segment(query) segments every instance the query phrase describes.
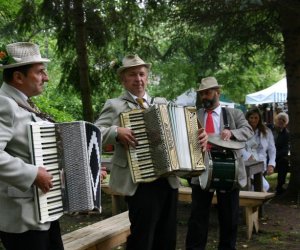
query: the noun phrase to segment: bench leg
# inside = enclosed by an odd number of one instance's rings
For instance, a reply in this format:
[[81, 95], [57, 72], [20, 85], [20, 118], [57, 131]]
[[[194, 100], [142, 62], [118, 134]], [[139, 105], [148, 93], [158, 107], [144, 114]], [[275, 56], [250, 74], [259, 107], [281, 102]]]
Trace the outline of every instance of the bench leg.
[[112, 194], [111, 196], [112, 202], [112, 215], [115, 215], [127, 210], [127, 206], [126, 204], [123, 196], [117, 195]]
[[247, 228], [247, 236], [248, 240], [250, 240], [252, 236], [253, 231], [253, 227], [255, 228], [255, 232], [257, 233], [259, 229], [258, 212], [258, 207], [245, 207], [246, 224]]
[[253, 219], [255, 231], [257, 234], [259, 230], [259, 209], [260, 208], [256, 207], [251, 208], [253, 209]]
[[118, 204], [118, 198], [120, 198], [116, 195], [111, 195], [112, 207], [112, 215], [116, 215], [117, 214], [119, 209]]

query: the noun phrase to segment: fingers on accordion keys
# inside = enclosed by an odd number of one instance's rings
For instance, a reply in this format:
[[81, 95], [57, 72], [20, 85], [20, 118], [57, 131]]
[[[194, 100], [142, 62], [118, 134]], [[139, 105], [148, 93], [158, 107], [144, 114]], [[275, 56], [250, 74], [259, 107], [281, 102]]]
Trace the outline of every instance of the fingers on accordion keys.
[[135, 147], [135, 141], [131, 140], [129, 142], [129, 146], [134, 147]]

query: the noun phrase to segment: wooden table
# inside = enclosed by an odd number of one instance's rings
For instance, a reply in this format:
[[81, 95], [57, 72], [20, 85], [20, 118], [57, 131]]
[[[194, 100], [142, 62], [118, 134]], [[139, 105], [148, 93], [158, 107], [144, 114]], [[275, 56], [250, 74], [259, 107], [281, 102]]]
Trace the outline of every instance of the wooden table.
[[254, 191], [259, 191], [257, 192], [263, 191], [263, 181], [264, 163], [263, 161], [258, 161], [248, 160], [250, 161], [245, 161], [245, 165], [247, 176], [247, 183], [246, 190], [251, 191], [252, 187], [251, 178], [253, 175], [254, 184], [253, 182], [254, 187]]

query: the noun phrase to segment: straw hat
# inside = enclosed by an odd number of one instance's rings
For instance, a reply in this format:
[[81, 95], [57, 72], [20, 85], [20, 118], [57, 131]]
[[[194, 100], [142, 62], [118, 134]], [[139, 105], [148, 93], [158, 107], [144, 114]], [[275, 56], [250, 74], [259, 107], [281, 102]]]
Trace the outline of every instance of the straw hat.
[[124, 57], [122, 61], [122, 66], [117, 69], [117, 74], [119, 75], [125, 70], [129, 68], [138, 66], [142, 66], [142, 65], [149, 69], [151, 68], [151, 64], [147, 63], [146, 63], [137, 55], [129, 55], [125, 57]]
[[241, 149], [245, 147], [245, 142], [243, 142], [232, 140], [226, 140], [221, 139], [220, 135], [208, 135], [208, 142], [216, 146], [227, 148], [235, 150]]
[[216, 88], [221, 88], [222, 86], [223, 85], [219, 85], [215, 77], [207, 77], [202, 79], [198, 90], [196, 91], [202, 91], [207, 89]]
[[15, 43], [9, 44], [6, 47], [6, 51], [0, 51], [3, 55], [7, 54], [6, 56], [10, 59], [4, 62], [3, 63], [3, 58], [1, 58], [0, 59], [2, 59], [2, 64], [0, 64], [0, 69], [12, 68], [30, 64], [41, 63], [46, 63], [50, 61], [50, 60], [46, 58], [42, 58], [40, 53], [39, 46], [35, 44], [28, 42], [19, 42]]

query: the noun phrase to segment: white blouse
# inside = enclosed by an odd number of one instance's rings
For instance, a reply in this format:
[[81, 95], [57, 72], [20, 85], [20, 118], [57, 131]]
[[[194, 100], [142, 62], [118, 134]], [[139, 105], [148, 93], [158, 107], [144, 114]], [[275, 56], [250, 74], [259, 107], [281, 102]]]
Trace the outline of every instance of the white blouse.
[[267, 164], [267, 156], [269, 157], [268, 161], [268, 165], [271, 165], [275, 167], [276, 151], [273, 134], [271, 130], [268, 127], [266, 131], [266, 136], [265, 136], [256, 129], [255, 132], [254, 136], [246, 142], [246, 146], [245, 147], [242, 151], [243, 158], [244, 160], [248, 160], [251, 156], [251, 155], [258, 161], [264, 161], [264, 169], [266, 172]]

